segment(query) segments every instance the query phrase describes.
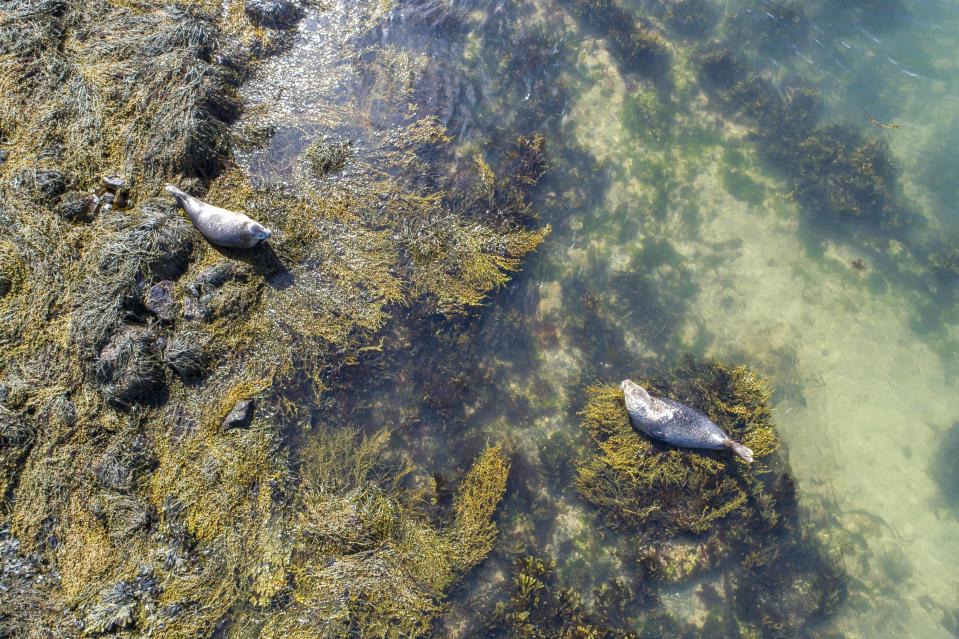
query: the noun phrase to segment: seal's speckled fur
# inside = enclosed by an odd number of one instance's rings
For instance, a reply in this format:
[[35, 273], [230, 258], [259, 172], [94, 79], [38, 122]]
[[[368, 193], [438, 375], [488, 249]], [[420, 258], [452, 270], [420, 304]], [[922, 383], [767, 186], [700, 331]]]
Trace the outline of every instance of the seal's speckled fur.
[[208, 204], [167, 183], [166, 191], [173, 195], [202, 235], [215, 245], [231, 248], [251, 248], [273, 236], [271, 231], [246, 215]]
[[716, 450], [729, 449], [748, 462], [753, 462], [752, 450], [730, 439], [726, 433], [703, 413], [669, 398], [652, 397], [645, 389], [629, 380], [624, 380], [621, 385], [625, 398], [625, 404], [634, 428], [652, 437], [680, 447], [712, 449]]

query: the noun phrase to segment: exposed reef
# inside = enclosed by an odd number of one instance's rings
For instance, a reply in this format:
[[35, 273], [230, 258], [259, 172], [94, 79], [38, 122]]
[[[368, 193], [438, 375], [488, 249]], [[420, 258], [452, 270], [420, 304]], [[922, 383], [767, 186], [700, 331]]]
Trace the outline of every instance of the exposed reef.
[[[384, 347], [380, 330], [414, 304], [425, 316], [462, 317], [502, 286], [550, 231], [536, 223], [525, 193], [545, 170], [542, 138], [520, 143], [511, 168], [480, 147], [455, 148], [436, 118], [424, 116], [351, 132], [358, 142], [324, 147], [321, 133], [296, 161], [306, 179], [296, 189], [257, 182], [234, 161], [233, 152], [246, 139], [236, 121], [248, 107], [239, 89], [263, 56], [285, 45], [308, 4], [285, 2], [178, 3], [22, 0], [0, 7], [0, 122], [7, 159], [0, 167], [0, 356], [0, 579], [0, 635], [17, 637], [52, 631], [58, 636], [393, 636], [427, 632], [447, 590], [489, 553], [498, 530], [491, 520], [504, 491], [510, 462], [498, 447], [483, 448], [441, 509], [424, 508], [428, 496], [404, 483], [409, 463], [385, 449], [389, 434], [382, 423], [315, 426], [314, 409], [346, 368]], [[203, 241], [160, 190], [172, 180], [220, 206], [246, 212], [278, 231], [268, 244], [248, 251], [221, 250]], [[120, 175], [122, 183], [105, 198], [103, 177]], [[420, 180], [427, 166], [437, 179]], [[392, 97], [409, 110], [406, 95]]]

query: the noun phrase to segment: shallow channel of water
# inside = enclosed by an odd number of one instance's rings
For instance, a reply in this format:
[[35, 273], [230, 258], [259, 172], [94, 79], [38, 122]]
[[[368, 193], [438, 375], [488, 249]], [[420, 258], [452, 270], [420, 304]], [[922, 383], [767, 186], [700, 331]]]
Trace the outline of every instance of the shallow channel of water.
[[[506, 582], [511, 561], [525, 552], [556, 559], [560, 578], [588, 598], [592, 587], [624, 570], [616, 551], [630, 540], [606, 531], [569, 483], [568, 465], [588, 446], [578, 424], [584, 386], [654, 372], [686, 352], [749, 364], [773, 379], [775, 420], [800, 487], [801, 503], [818, 535], [841, 539], [850, 595], [825, 628], [851, 637], [954, 636], [959, 593], [959, 504], [942, 479], [942, 448], [959, 416], [956, 376], [957, 318], [952, 298], [923, 274], [920, 236], [949, 239], [959, 232], [954, 166], [959, 110], [959, 8], [946, 0], [875, 3], [855, 15], [814, 2], [800, 37], [749, 54], [758, 71], [787, 90], [799, 78], [822, 93], [825, 122], [848, 122], [889, 143], [909, 205], [923, 219], [923, 229], [897, 236], [883, 232], [863, 241], [832, 220], [815, 219], [790, 198], [788, 181], [765, 164], [747, 123], [721, 115], [695, 86], [694, 52], [704, 39], [719, 38], [741, 11], [776, 21], [763, 2], [714, 2], [724, 20], [710, 36], [671, 36], [673, 89], [667, 94], [615, 60], [605, 39], [572, 19], [565, 4], [534, 2], [401, 3], [360, 11], [335, 3], [305, 20], [294, 49], [264, 69], [248, 89], [266, 105], [278, 131], [269, 148], [248, 162], [265, 179], [296, 180], [291, 161], [317, 131], [348, 138], [352, 127], [337, 111], [362, 113], [376, 131], [408, 117], [401, 104], [440, 118], [457, 141], [483, 142], [518, 129], [545, 133], [553, 167], [536, 191], [535, 207], [554, 232], [507, 289], [496, 294], [468, 330], [473, 344], [454, 354], [442, 326], [374, 378], [356, 413], [395, 427], [395, 445], [436, 477], [455, 476], [485, 442], [503, 443], [513, 454], [513, 476], [500, 520], [499, 549], [453, 594], [450, 613], [435, 631], [441, 636], [470, 634], [469, 610]], [[465, 377], [451, 401], [423, 396], [430, 368], [460, 357]], [[695, 617], [699, 599], [681, 588], [663, 598], [664, 608]], [[657, 3], [634, 0], [626, 5], [642, 17]], [[898, 128], [877, 128], [862, 115], [864, 110], [879, 123], [895, 123]], [[529, 34], [546, 43], [530, 55]], [[520, 62], [503, 67], [507, 54]]]

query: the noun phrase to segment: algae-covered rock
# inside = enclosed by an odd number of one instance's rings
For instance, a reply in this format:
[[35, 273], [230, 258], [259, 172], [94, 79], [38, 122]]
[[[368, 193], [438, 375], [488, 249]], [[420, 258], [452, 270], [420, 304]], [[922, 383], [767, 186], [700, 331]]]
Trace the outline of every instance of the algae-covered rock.
[[164, 385], [165, 373], [156, 343], [157, 336], [148, 329], [130, 326], [116, 333], [99, 354], [95, 363], [95, 375], [97, 382], [103, 386], [104, 397], [109, 401], [124, 406], [134, 403], [141, 403], [154, 400], [156, 392]]
[[303, 10], [298, 3], [293, 0], [245, 0], [244, 9], [248, 17], [257, 25], [275, 29], [286, 29], [295, 25], [303, 15]]

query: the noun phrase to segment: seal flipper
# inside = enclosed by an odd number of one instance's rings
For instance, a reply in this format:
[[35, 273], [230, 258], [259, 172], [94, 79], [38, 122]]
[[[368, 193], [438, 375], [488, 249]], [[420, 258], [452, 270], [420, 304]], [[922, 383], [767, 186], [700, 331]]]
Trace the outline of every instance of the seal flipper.
[[191, 213], [191, 207], [189, 206], [195, 199], [190, 195], [176, 187], [170, 184], [166, 184], [164, 189], [175, 198], [177, 202], [187, 213]]
[[749, 448], [730, 439], [726, 439], [723, 443], [724, 447], [734, 452], [735, 453], [747, 462], [752, 463], [753, 461], [753, 451]]

